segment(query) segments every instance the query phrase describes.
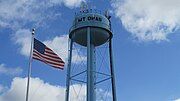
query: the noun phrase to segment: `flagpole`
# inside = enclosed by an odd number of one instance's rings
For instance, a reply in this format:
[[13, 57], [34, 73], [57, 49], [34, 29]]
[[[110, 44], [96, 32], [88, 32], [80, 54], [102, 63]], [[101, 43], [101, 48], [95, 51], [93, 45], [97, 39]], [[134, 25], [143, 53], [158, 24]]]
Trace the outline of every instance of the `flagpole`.
[[30, 80], [32, 67], [32, 57], [33, 51], [34, 39], [35, 29], [32, 29], [32, 33], [31, 46], [30, 52], [29, 63], [28, 73], [27, 86], [26, 97], [26, 101], [28, 101], [29, 96], [29, 92]]

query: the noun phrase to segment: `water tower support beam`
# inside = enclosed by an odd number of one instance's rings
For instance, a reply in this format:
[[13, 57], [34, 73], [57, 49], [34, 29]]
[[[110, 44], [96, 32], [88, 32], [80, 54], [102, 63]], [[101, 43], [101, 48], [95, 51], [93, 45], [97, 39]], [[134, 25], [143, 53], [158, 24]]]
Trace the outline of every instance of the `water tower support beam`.
[[68, 60], [67, 73], [66, 86], [66, 96], [65, 101], [69, 101], [69, 95], [70, 83], [71, 69], [72, 53], [73, 41], [72, 39], [69, 39], [68, 48], [69, 48], [68, 51]]
[[115, 80], [114, 69], [113, 58], [112, 45], [112, 37], [109, 41], [109, 49], [110, 61], [110, 65], [111, 75], [112, 89], [113, 101], [117, 101], [116, 95], [116, 91]]
[[95, 101], [95, 75], [94, 77], [95, 72], [94, 74], [95, 67], [94, 60], [95, 62], [94, 58], [95, 60], [94, 55], [94, 48], [95, 48], [92, 42], [92, 38], [90, 30], [90, 27], [88, 27], [87, 30], [87, 101]]

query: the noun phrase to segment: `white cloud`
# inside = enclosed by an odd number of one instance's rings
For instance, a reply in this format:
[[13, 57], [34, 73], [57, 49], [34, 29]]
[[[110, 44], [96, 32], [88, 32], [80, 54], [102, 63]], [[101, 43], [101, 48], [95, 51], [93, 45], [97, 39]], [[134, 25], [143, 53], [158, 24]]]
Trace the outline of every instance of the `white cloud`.
[[[62, 36], [57, 36], [50, 40], [46, 40], [42, 43], [44, 43], [55, 52], [65, 61], [67, 61], [68, 57], [68, 35], [60, 35]], [[20, 46], [19, 50], [21, 54], [27, 57], [29, 56], [30, 52], [31, 38], [31, 34], [30, 30], [26, 29], [21, 29], [17, 31], [13, 38], [14, 42]], [[71, 62], [76, 63], [78, 63], [82, 61], [84, 61], [87, 59], [83, 56], [78, 54], [77, 50], [73, 50], [73, 61]]]
[[10, 75], [14, 75], [13, 76], [21, 74], [23, 72], [22, 68], [18, 67], [14, 68], [7, 67], [3, 64], [0, 64], [0, 74]]
[[31, 34], [30, 30], [26, 29], [21, 29], [17, 31], [13, 37], [13, 41], [16, 41], [14, 42], [20, 46], [20, 49], [19, 50], [22, 55], [29, 56], [30, 52], [31, 38]]
[[[58, 100], [64, 101], [65, 99], [65, 87], [52, 85], [48, 83], [46, 83], [42, 80], [38, 78], [31, 78], [30, 86], [30, 90], [29, 97], [30, 101], [60, 101]], [[4, 93], [0, 95], [0, 101], [25, 101], [26, 83], [27, 78], [21, 78], [18, 77], [14, 78], [12, 83], [10, 89], [5, 92]], [[75, 84], [70, 86], [70, 100], [76, 101], [80, 101], [85, 100], [86, 94], [86, 87], [85, 85]], [[77, 89], [75, 90], [78, 91], [81, 89], [81, 93], [80, 91], [78, 98], [77, 96], [73, 89]], [[100, 93], [106, 93], [102, 89]], [[109, 95], [108, 98], [110, 97]], [[103, 100], [98, 100], [101, 101]]]
[[5, 27], [9, 27], [15, 29], [17, 29], [21, 27], [22, 25], [23, 27], [25, 23], [30, 22], [37, 22], [43, 19], [43, 16], [45, 12], [44, 12], [49, 6], [44, 3], [46, 2], [39, 2], [36, 0], [12, 0], [14, 1], [10, 0], [3, 0], [2, 2], [1, 0], [0, 7], [0, 19], [1, 17], [0, 21], [4, 26]]
[[180, 28], [180, 1], [178, 0], [123, 0], [125, 1], [118, 0], [114, 0], [114, 1], [112, 4], [115, 9], [115, 13], [117, 17], [121, 19], [123, 25], [128, 31], [132, 33], [132, 36], [136, 38], [140, 41], [155, 41], [168, 40], [168, 35], [174, 32]]
[[77, 7], [82, 3], [80, 2], [85, 2], [85, 0], [48, 0], [53, 4], [62, 4], [62, 3], [66, 6], [70, 8]]
[[86, 1], [84, 0], [63, 0], [65, 5], [68, 7], [78, 7], [81, 3], [82, 1]]
[[[47, 19], [53, 19], [62, 14], [60, 13], [62, 12], [57, 12], [55, 8], [56, 7], [58, 7], [63, 4], [68, 7], [71, 8], [78, 7], [83, 0], [46, 0], [42, 2], [43, 1], [33, 0], [4, 0], [0, 2], [0, 27], [11, 28], [14, 30], [21, 28], [27, 24], [34, 24], [31, 26], [35, 26], [37, 27], [41, 26], [40, 23], [42, 24], [43, 21], [43, 23], [47, 21]], [[54, 8], [53, 10], [50, 8]]]

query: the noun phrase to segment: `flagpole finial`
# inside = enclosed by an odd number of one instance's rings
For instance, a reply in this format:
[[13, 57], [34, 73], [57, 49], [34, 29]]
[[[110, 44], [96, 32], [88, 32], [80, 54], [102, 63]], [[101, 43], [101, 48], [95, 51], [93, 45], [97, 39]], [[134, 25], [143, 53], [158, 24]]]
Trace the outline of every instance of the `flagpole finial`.
[[35, 32], [35, 28], [32, 29], [32, 33], [34, 36]]

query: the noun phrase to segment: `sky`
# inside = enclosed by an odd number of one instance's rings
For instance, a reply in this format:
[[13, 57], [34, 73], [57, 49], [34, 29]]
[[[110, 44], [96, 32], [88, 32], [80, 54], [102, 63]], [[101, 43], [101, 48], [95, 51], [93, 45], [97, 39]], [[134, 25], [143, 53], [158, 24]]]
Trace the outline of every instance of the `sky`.
[[[32, 64], [32, 71], [30, 87], [30, 101], [37, 101], [41, 100], [46, 101], [59, 101], [65, 99], [65, 91], [67, 67], [68, 51], [68, 37], [69, 29], [71, 28], [75, 12], [79, 11], [81, 2], [87, 2], [91, 8], [100, 10], [103, 12], [108, 9], [112, 18], [111, 17], [113, 37], [113, 48], [115, 75], [116, 81], [117, 101], [180, 101], [180, 38], [180, 0], [44, 0], [43, 2], [39, 0], [0, 0], [0, 44], [1, 48], [0, 55], [0, 101], [24, 101], [25, 99], [27, 75], [31, 37], [31, 29], [35, 27], [35, 37], [52, 49], [66, 62], [65, 70], [57, 70], [41, 62], [34, 60]], [[72, 63], [74, 67], [74, 73], [83, 69], [79, 67], [86, 66], [86, 54], [84, 54], [85, 49], [79, 49], [80, 46], [77, 45], [73, 50], [73, 59]], [[74, 83], [70, 87], [70, 99], [73, 101], [84, 101], [86, 94], [86, 87], [84, 84]], [[107, 90], [109, 82], [97, 88], [97, 99], [100, 101], [112, 101], [111, 90]], [[106, 71], [108, 66], [106, 66], [108, 59], [106, 43], [101, 51], [97, 49], [97, 66], [102, 62], [102, 68], [98, 70]], [[80, 90], [78, 98], [76, 95], [77, 93], [73, 89]], [[101, 60], [105, 61], [104, 64]], [[104, 100], [100, 100], [101, 97]]]

